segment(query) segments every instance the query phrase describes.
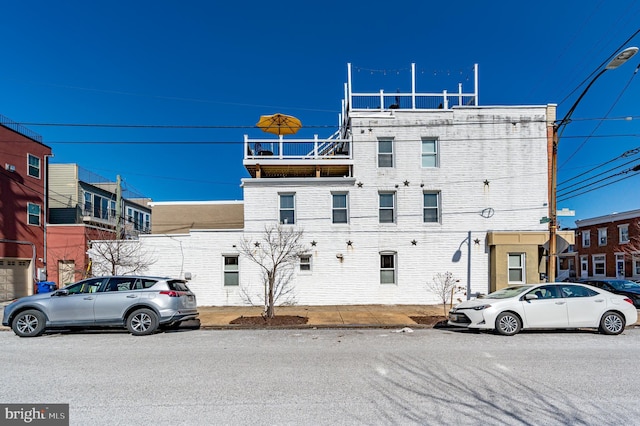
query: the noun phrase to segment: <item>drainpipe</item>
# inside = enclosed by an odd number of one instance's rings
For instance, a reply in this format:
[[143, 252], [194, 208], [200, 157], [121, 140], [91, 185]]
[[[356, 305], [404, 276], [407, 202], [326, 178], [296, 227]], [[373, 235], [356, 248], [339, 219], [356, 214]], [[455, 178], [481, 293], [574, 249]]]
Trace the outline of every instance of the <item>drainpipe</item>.
[[44, 208], [43, 222], [44, 224], [43, 229], [44, 233], [43, 256], [43, 261], [45, 273], [46, 277], [48, 278], [47, 238], [48, 218], [48, 208], [49, 190], [48, 185], [49, 163], [49, 157], [54, 157], [54, 154], [45, 154], [44, 157], [44, 203], [43, 210]]

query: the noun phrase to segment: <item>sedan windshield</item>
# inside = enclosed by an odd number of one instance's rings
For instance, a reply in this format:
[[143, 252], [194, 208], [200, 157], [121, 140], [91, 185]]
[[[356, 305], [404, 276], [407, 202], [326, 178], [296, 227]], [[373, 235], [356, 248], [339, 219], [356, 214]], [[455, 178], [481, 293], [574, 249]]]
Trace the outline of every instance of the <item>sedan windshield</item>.
[[519, 295], [532, 288], [532, 286], [512, 286], [514, 287], [509, 287], [501, 289], [487, 295], [483, 298], [490, 299], [504, 299], [518, 296]]
[[632, 281], [620, 280], [613, 280], [615, 281], [610, 281], [610, 284], [617, 290], [630, 290], [628, 289], [640, 290], [640, 285]]

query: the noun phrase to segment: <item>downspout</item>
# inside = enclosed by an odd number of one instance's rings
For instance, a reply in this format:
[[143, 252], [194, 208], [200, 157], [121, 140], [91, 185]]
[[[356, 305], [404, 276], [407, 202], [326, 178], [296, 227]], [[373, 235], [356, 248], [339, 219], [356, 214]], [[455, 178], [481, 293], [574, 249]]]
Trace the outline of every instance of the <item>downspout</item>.
[[44, 173], [44, 210], [43, 221], [44, 225], [43, 229], [44, 233], [43, 256], [43, 261], [45, 273], [46, 278], [48, 278], [48, 269], [47, 246], [47, 239], [48, 217], [48, 208], [49, 190], [48, 185], [49, 163], [49, 157], [53, 157], [53, 154], [45, 154], [44, 157], [45, 168]]

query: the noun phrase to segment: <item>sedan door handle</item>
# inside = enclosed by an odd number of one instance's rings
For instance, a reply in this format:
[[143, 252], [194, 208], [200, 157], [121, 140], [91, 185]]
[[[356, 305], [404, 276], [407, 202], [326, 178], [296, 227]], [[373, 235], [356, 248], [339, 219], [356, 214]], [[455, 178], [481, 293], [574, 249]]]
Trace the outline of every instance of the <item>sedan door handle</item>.
[[556, 302], [555, 303], [555, 304], [560, 305], [562, 305], [566, 303], [565, 301], [558, 301]]
[[135, 298], [138, 296], [136, 295], [128, 295], [125, 297], [130, 298]]
[[84, 300], [93, 300], [93, 297], [91, 296], [86, 296], [88, 297], [84, 297]]
[[604, 302], [604, 299], [596, 299], [595, 302], [599, 303]]

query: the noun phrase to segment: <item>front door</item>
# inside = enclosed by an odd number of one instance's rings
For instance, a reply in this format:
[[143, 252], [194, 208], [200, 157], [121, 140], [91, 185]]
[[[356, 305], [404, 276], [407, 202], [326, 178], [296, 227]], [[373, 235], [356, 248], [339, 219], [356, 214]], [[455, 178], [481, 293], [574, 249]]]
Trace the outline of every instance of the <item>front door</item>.
[[580, 260], [581, 267], [580, 270], [580, 277], [584, 279], [588, 278], [588, 257], [581, 257]]
[[618, 254], [616, 256], [616, 277], [619, 279], [623, 279], [625, 276], [625, 268], [624, 255]]
[[537, 299], [523, 300], [522, 304], [528, 326], [532, 328], [561, 327], [559, 328], [568, 326], [568, 312], [566, 302], [557, 292], [556, 287], [552, 285], [548, 285], [536, 289], [533, 293], [539, 297]]

